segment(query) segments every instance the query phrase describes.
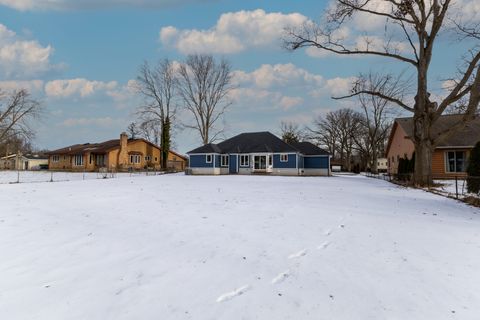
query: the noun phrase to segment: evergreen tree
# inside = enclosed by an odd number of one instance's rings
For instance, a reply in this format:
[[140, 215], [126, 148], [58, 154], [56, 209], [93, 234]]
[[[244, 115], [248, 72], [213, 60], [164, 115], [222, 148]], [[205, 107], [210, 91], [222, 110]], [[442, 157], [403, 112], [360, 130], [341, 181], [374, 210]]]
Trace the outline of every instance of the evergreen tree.
[[472, 150], [470, 154], [469, 163], [467, 169], [467, 175], [468, 173], [467, 182], [467, 186], [468, 192], [473, 193], [480, 193], [480, 140]]

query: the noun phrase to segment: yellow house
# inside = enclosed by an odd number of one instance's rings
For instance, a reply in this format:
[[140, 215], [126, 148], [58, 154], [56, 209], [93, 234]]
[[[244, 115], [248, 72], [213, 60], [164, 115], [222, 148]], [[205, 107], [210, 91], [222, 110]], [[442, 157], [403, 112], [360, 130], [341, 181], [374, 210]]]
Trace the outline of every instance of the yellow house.
[[122, 133], [119, 139], [110, 140], [100, 143], [93, 143], [77, 144], [49, 152], [49, 170], [56, 170], [89, 171], [96, 171], [102, 168], [119, 171], [149, 169], [173, 169], [179, 171], [185, 170], [187, 158], [173, 151], [169, 152], [167, 163], [167, 168], [161, 168], [161, 151], [160, 147], [144, 139], [129, 139], [127, 133]]

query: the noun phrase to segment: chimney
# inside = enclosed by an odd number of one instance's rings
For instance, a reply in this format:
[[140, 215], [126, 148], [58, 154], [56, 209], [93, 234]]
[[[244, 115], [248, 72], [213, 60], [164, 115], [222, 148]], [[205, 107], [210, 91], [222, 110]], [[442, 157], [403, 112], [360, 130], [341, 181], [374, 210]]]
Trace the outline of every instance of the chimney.
[[123, 132], [120, 135], [120, 148], [118, 156], [118, 165], [120, 169], [125, 169], [128, 165], [128, 137], [127, 133]]

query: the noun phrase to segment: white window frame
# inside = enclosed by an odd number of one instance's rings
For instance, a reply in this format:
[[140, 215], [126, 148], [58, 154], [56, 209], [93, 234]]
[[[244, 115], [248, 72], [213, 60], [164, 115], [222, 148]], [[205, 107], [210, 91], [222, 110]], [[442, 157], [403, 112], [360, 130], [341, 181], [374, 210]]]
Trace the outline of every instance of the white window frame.
[[240, 167], [249, 167], [250, 163], [249, 158], [250, 160], [250, 156], [248, 155], [240, 155]]
[[206, 163], [212, 163], [213, 157], [213, 155], [211, 154], [206, 154], [206, 155], [205, 159]]
[[53, 155], [52, 158], [52, 162], [56, 163], [60, 161], [60, 156], [58, 155]]
[[288, 162], [288, 154], [280, 154], [280, 162]]
[[129, 156], [129, 160], [130, 164], [140, 164], [141, 162], [141, 156], [138, 154], [130, 154]]
[[[445, 154], [445, 172], [448, 173], [461, 173], [466, 172], [467, 162], [467, 152], [463, 150], [448, 150], [450, 151], [445, 151], [444, 156]], [[464, 166], [465, 171], [458, 171], [457, 168], [457, 154], [458, 152], [462, 152], [464, 156], [463, 158]], [[451, 152], [455, 153], [454, 154], [454, 159], [453, 157], [454, 163], [454, 171], [450, 171], [449, 160], [449, 156], [447, 155]]]
[[84, 164], [84, 158], [83, 154], [76, 154], [75, 156], [74, 154], [73, 161], [73, 165], [76, 166], [83, 166]]
[[151, 161], [151, 156], [145, 156], [145, 161]]
[[221, 166], [224, 167], [228, 167], [229, 165], [229, 155], [221, 155]]

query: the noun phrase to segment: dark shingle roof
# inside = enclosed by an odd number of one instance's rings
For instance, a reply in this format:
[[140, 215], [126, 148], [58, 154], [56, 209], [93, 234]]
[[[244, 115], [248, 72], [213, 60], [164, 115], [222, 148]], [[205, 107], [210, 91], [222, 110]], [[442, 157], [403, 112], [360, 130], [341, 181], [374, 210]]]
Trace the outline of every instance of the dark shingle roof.
[[204, 145], [188, 152], [189, 153], [199, 154], [208, 153], [222, 153], [222, 152], [219, 147], [215, 144], [210, 143], [205, 145]]
[[253, 132], [249, 133], [243, 133], [226, 140], [218, 144], [208, 144], [190, 151], [187, 154], [212, 153], [257, 153], [300, 152], [307, 155], [319, 154], [322, 155], [328, 155], [328, 153], [308, 142], [298, 143], [298, 145], [294, 145], [288, 144], [276, 136], [269, 132]]
[[328, 152], [309, 142], [293, 142], [289, 144], [291, 145], [295, 148], [301, 153], [305, 155], [329, 155], [329, 153]]
[[[468, 147], [473, 147], [480, 139], [480, 117], [478, 117], [467, 124], [465, 128], [454, 133], [439, 143], [437, 147], [453, 147], [457, 146]], [[434, 125], [432, 132], [435, 138], [435, 135], [456, 124], [461, 121], [463, 115], [442, 115]], [[404, 130], [409, 138], [413, 136], [413, 118], [397, 118], [395, 120]]]

